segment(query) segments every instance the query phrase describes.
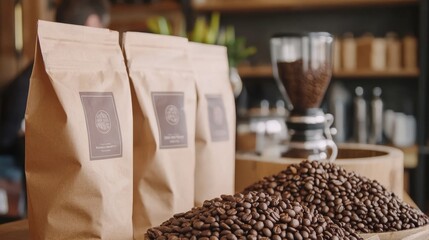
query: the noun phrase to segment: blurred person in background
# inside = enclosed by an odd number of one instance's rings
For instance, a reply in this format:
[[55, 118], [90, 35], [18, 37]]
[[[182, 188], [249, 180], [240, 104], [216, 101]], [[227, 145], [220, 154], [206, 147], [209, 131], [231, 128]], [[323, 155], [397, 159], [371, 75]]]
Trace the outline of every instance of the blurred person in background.
[[[0, 164], [3, 155], [5, 159], [12, 158], [15, 166], [21, 169], [23, 189], [25, 193], [25, 182], [24, 165], [25, 161], [24, 120], [29, 85], [33, 64], [30, 64], [18, 77], [9, 83], [2, 91], [0, 97]], [[60, 23], [64, 23], [94, 27], [108, 27], [110, 20], [110, 3], [106, 0], [62, 0], [57, 9], [55, 20]], [[7, 172], [5, 168], [2, 169]]]
[[56, 22], [64, 23], [94, 27], [104, 28], [108, 26], [110, 22], [110, 3], [106, 0], [63, 0], [57, 9], [56, 18]]

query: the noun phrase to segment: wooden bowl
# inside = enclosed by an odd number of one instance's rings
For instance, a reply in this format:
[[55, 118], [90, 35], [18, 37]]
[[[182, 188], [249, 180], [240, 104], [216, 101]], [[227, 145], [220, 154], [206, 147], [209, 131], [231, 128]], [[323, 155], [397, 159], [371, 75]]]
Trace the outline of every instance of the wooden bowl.
[[[403, 153], [401, 150], [391, 147], [377, 145], [357, 144], [343, 144], [339, 146], [339, 151], [337, 159], [335, 163], [339, 165], [348, 171], [353, 171], [370, 179], [376, 180], [386, 187], [386, 189], [393, 192], [402, 199], [403, 191]], [[298, 163], [304, 159], [290, 158], [278, 158], [262, 157], [252, 153], [236, 153], [236, 192], [241, 190], [266, 176], [276, 174], [284, 169], [289, 165]]]
[[360, 236], [366, 240], [419, 240], [428, 240], [429, 238], [429, 225], [425, 226], [408, 230], [394, 232], [376, 233], [364, 234], [360, 234]]

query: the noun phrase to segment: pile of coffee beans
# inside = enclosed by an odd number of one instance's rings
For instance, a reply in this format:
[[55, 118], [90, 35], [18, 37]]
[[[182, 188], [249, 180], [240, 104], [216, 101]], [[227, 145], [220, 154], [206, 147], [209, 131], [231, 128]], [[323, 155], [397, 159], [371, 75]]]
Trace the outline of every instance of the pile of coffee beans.
[[170, 239], [197, 240], [212, 240], [223, 239], [227, 240], [244, 239], [254, 240], [261, 239], [271, 239], [275, 240], [286, 239], [290, 240], [294, 239], [298, 240], [305, 239], [330, 239], [334, 240], [361, 239], [352, 229], [340, 227], [331, 221], [329, 217], [323, 216], [314, 211], [302, 206], [298, 203], [293, 203], [286, 199], [283, 200], [276, 196], [271, 196], [262, 192], [249, 192], [245, 194], [224, 195], [219, 198], [204, 202], [203, 206], [194, 208], [190, 211], [174, 215], [174, 217], [163, 223], [161, 226], [149, 229], [146, 236], [149, 239], [165, 240]]
[[322, 64], [315, 66], [313, 62], [304, 61], [301, 59], [291, 62], [277, 62], [279, 77], [283, 84], [290, 100], [293, 105], [295, 110], [303, 110], [311, 108], [318, 108], [322, 100], [331, 78], [331, 68]]
[[343, 227], [347, 228], [351, 228], [361, 233], [395, 231], [415, 228], [429, 223], [429, 218], [419, 210], [412, 207], [402, 201], [394, 194], [388, 191], [380, 184], [376, 181], [372, 181], [353, 172], [347, 172], [342, 168], [332, 163], [319, 162], [315, 161], [304, 161], [299, 164], [291, 165], [285, 170], [276, 175], [267, 178], [247, 188], [246, 191], [257, 191], [264, 192], [270, 195], [280, 197], [284, 200], [296, 201], [312, 210], [330, 218], [334, 222]]

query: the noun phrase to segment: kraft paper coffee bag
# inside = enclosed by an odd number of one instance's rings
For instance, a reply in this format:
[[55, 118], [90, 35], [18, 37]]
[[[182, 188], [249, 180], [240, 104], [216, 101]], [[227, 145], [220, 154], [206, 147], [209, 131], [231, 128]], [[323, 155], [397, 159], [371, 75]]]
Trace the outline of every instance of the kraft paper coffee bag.
[[211, 199], [219, 196], [222, 194], [234, 194], [235, 170], [235, 104], [232, 90], [229, 79], [229, 72], [226, 48], [222, 46], [211, 45], [195, 43], [189, 43], [189, 54], [196, 78], [197, 98], [196, 133], [195, 139], [196, 145], [195, 195], [195, 206], [201, 206], [205, 200]]
[[194, 138], [195, 134], [195, 118], [196, 104], [195, 79], [187, 55], [187, 39], [178, 37], [129, 32], [124, 34], [123, 43], [132, 88], [134, 123], [134, 206], [133, 213], [134, 235], [135, 239], [144, 239], [144, 235], [149, 227], [157, 226], [172, 216], [173, 214], [186, 211], [193, 207], [194, 192], [195, 148]]
[[30, 238], [34, 240], [59, 239], [132, 239], [132, 153], [132, 110], [130, 88], [126, 69], [118, 40], [118, 32], [101, 29], [39, 21], [38, 26], [38, 39], [33, 72], [31, 79], [26, 116], [26, 173], [27, 179]]

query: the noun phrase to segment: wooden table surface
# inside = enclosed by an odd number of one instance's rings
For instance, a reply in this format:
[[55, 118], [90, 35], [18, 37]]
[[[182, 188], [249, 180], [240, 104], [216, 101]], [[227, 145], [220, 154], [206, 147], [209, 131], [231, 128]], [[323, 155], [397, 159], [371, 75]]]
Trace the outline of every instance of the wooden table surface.
[[[28, 222], [25, 218], [25, 220], [22, 220], [4, 224], [0, 225], [0, 240], [28, 240], [29, 238], [28, 226]], [[416, 207], [415, 203], [411, 199], [408, 194], [404, 193], [404, 201], [411, 205], [411, 206]], [[426, 238], [420, 238], [423, 239], [427, 239], [427, 235]], [[367, 239], [371, 239], [373, 238], [365, 238]], [[379, 238], [375, 238], [373, 239], [378, 239]]]
[[29, 238], [28, 226], [28, 222], [25, 218], [25, 220], [22, 220], [5, 224], [0, 225], [0, 239], [3, 240], [28, 240]]

